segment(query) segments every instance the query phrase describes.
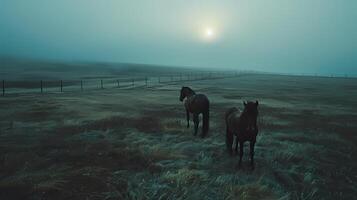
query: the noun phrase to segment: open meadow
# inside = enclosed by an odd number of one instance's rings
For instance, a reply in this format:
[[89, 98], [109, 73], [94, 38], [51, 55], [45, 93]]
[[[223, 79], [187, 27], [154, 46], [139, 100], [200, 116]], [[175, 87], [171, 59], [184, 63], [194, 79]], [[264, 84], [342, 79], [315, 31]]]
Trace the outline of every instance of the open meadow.
[[[240, 76], [222, 79], [174, 82], [167, 84], [119, 88], [109, 87], [102, 90], [72, 91], [61, 93], [41, 93], [10, 94], [0, 98], [0, 199], [109, 199], [241, 199], [245, 200], [276, 199], [355, 199], [357, 195], [357, 79], [349, 78], [333, 78], [252, 74], [246, 74]], [[238, 155], [231, 156], [226, 152], [224, 112], [233, 105], [243, 109], [243, 100], [259, 100], [258, 136], [255, 153], [256, 168], [252, 171], [249, 166], [249, 146], [246, 142], [242, 168], [238, 169]], [[179, 93], [182, 86], [189, 86], [197, 92], [206, 94], [210, 101], [210, 129], [207, 137], [203, 139], [198, 136], [193, 136], [193, 122], [187, 130], [184, 107], [179, 100]]]

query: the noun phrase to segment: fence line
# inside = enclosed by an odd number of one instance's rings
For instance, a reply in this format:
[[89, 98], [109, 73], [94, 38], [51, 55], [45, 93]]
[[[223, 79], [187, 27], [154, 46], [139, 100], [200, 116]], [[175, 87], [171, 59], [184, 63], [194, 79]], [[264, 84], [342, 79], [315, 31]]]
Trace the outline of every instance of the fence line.
[[[101, 89], [105, 89], [107, 85], [111, 85], [115, 88], [127, 88], [139, 86], [143, 86], [147, 87], [173, 83], [178, 82], [182, 82], [203, 80], [224, 78], [233, 77], [239, 74], [234, 72], [232, 77], [232, 73], [227, 73], [223, 74], [218, 72], [201, 72], [199, 73], [188, 73], [186, 79], [183, 73], [177, 74], [164, 74], [157, 76], [141, 76], [122, 78], [107, 78], [95, 79], [65, 80], [40, 80], [40, 85], [36, 80], [32, 81], [11, 81], [2, 80], [2, 95], [11, 94], [36, 93], [36, 90], [42, 94], [47, 93], [56, 92], [56, 88], [60, 87], [59, 88], [59, 92], [62, 93], [68, 91], [79, 91], [89, 90], [94, 88]], [[99, 84], [95, 82], [100, 80]], [[157, 82], [154, 82], [156, 78]]]
[[2, 96], [5, 96], [5, 80], [3, 80], [2, 83]]
[[40, 81], [41, 93], [43, 93], [43, 81], [42, 80]]

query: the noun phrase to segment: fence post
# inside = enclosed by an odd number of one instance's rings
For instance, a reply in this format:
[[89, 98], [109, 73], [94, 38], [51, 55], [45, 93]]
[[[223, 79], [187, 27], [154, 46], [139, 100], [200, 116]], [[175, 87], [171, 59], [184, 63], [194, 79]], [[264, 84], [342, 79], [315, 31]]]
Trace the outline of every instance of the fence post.
[[117, 80], [117, 87], [119, 88], [120, 87], [119, 80]]
[[81, 91], [83, 91], [83, 80], [81, 80]]
[[5, 96], [5, 80], [3, 80], [2, 83], [2, 95]]
[[40, 81], [41, 93], [43, 93], [43, 81], [42, 80]]
[[103, 80], [101, 80], [101, 89], [104, 89], [103, 84]]
[[61, 79], [60, 84], [60, 92], [63, 92], [63, 81]]

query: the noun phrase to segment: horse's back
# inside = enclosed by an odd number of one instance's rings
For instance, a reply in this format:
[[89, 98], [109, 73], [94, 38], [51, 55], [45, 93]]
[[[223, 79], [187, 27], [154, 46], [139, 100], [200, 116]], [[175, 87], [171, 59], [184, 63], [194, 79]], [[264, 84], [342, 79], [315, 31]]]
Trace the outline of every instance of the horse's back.
[[188, 99], [187, 106], [190, 108], [191, 112], [207, 112], [209, 109], [209, 101], [206, 95], [202, 94], [196, 94]]
[[202, 94], [196, 94], [195, 97], [196, 101], [200, 102], [201, 103], [209, 103], [209, 101], [206, 95]]

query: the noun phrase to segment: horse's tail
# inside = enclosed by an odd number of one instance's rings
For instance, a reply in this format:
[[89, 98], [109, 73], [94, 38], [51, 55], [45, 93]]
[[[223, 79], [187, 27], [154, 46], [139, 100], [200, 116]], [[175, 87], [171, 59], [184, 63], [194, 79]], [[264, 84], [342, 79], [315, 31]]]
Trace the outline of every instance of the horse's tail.
[[202, 127], [203, 131], [201, 132], [203, 132], [203, 136], [206, 136], [208, 132], [209, 128], [209, 106], [208, 109], [204, 112], [203, 113], [203, 123]]
[[230, 154], [232, 154], [232, 147], [234, 138], [233, 136], [233, 132], [231, 131], [229, 131], [228, 124], [227, 122], [226, 133], [226, 143], [227, 149]]

